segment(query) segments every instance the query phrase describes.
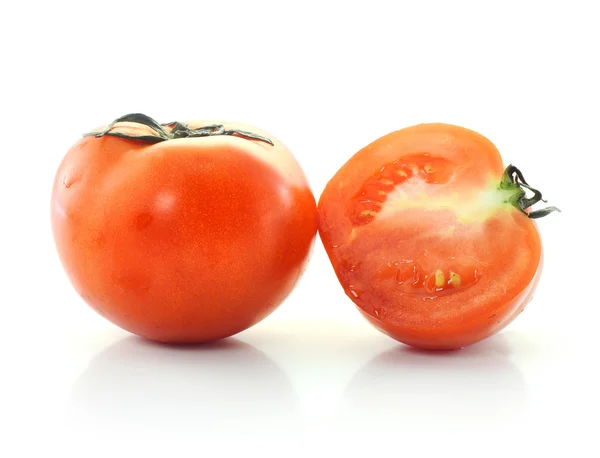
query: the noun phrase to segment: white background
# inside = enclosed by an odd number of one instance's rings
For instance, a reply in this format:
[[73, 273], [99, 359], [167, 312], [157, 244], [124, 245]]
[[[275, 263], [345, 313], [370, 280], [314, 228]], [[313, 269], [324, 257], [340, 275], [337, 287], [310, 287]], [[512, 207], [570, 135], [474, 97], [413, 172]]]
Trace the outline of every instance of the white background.
[[[68, 456], [223, 456], [237, 451], [240, 456], [328, 456], [351, 452], [405, 456], [543, 456], [549, 451], [577, 457], [598, 456], [598, 350], [600, 267], [597, 224], [592, 221], [599, 206], [596, 191], [599, 161], [600, 82], [600, 30], [594, 1], [444, 2], [213, 1], [47, 2], [4, 2], [0, 14], [0, 39], [4, 69], [0, 72], [1, 116], [0, 359], [4, 370], [0, 380], [0, 457], [45, 456], [52, 451]], [[411, 351], [369, 327], [343, 293], [318, 241], [307, 273], [289, 299], [269, 318], [233, 339], [207, 348], [176, 349], [148, 343], [113, 326], [90, 310], [71, 288], [55, 253], [49, 222], [50, 185], [61, 157], [82, 133], [126, 113], [140, 111], [163, 121], [212, 118], [249, 122], [272, 132], [290, 147], [306, 171], [317, 198], [329, 178], [354, 152], [385, 133], [417, 123], [438, 121], [463, 125], [486, 135], [552, 203], [564, 209], [538, 222], [545, 248], [545, 269], [534, 300], [518, 320], [497, 336], [459, 352], [434, 354]]]

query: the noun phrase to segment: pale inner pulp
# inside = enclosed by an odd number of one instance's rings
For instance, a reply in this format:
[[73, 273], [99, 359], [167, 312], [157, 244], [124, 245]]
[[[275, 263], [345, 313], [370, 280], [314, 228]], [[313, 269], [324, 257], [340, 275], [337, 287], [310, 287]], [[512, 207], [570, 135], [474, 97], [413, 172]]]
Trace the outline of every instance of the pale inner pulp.
[[417, 177], [412, 177], [398, 187], [387, 194], [387, 199], [378, 215], [378, 219], [398, 216], [398, 212], [410, 209], [419, 209], [427, 211], [446, 209], [451, 210], [460, 222], [468, 223], [481, 222], [492, 216], [500, 210], [509, 210], [513, 208], [508, 201], [513, 192], [499, 189], [496, 181], [490, 180], [489, 185], [484, 188], [461, 188], [448, 192], [448, 186], [438, 186], [429, 184]]

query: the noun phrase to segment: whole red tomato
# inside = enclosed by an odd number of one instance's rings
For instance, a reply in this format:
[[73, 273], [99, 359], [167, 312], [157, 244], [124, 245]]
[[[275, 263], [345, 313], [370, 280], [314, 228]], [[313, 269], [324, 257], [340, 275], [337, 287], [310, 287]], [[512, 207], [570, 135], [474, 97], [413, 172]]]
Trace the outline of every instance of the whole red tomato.
[[51, 218], [53, 231], [60, 259], [74, 287], [90, 306], [113, 323], [131, 332], [153, 340], [182, 343], [211, 341], [236, 334], [265, 318], [289, 295], [305, 269], [316, 233], [316, 203], [303, 172], [289, 150], [273, 136], [249, 125], [206, 121], [160, 124], [145, 115], [131, 114], [120, 118], [104, 129], [82, 137], [67, 153], [57, 172], [52, 193]]
[[451, 349], [466, 346], [492, 335], [510, 323], [527, 305], [536, 287], [542, 267], [542, 245], [534, 219], [558, 209], [551, 207], [531, 212], [530, 206], [541, 200], [541, 193], [529, 186], [518, 169], [512, 166], [504, 167], [499, 152], [488, 139], [470, 129], [444, 124], [422, 124], [391, 133], [373, 142], [354, 155], [336, 174], [326, 186], [319, 203], [319, 232], [336, 273], [347, 294], [367, 319], [380, 330], [401, 342], [422, 348]]

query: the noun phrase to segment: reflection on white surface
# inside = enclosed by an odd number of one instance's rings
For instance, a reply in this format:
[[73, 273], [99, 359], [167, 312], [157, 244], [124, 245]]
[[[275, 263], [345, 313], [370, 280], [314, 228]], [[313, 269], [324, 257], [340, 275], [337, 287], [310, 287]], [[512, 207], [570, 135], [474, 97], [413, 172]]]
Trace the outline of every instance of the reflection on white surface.
[[333, 416], [331, 426], [334, 431], [358, 430], [375, 432], [394, 431], [398, 433], [415, 431], [457, 431], [505, 429], [521, 420], [526, 411], [527, 395], [527, 385], [520, 371], [509, 359], [509, 349], [503, 335], [498, 335], [476, 345], [458, 351], [440, 352], [421, 351], [402, 345], [386, 350], [373, 358], [358, 371], [349, 383]]
[[88, 368], [74, 384], [68, 404], [66, 423], [71, 431], [94, 434], [108, 439], [144, 437], [201, 437], [234, 430], [238, 434], [268, 434], [301, 430], [303, 421], [297, 396], [288, 379], [276, 364], [260, 351], [248, 344], [232, 339], [209, 345], [180, 347], [156, 344], [134, 337], [128, 337], [107, 348], [92, 360]]

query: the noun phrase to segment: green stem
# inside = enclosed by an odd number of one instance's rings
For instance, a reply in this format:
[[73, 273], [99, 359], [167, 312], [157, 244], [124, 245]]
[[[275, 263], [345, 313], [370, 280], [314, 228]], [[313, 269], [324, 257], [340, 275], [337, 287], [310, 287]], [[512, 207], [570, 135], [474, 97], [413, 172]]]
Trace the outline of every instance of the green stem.
[[[251, 140], [255, 140], [264, 142], [274, 146], [274, 143], [269, 138], [247, 131], [236, 129], [232, 129], [226, 130], [223, 124], [214, 124], [201, 127], [194, 129], [190, 129], [185, 123], [175, 122], [161, 124], [148, 116], [140, 113], [132, 113], [120, 117], [113, 121], [102, 132], [92, 132], [84, 134], [84, 136], [93, 136], [97, 138], [105, 136], [112, 136], [151, 143], [157, 143], [170, 140], [184, 138], [192, 138], [223, 135], [236, 136]], [[120, 132], [112, 130], [115, 125], [120, 122], [128, 122], [140, 124], [151, 128], [157, 135], [130, 135]], [[166, 130], [165, 127], [171, 127], [170, 131]]]
[[[555, 211], [562, 211], [556, 207], [551, 206], [535, 211], [526, 211], [531, 207], [540, 201], [545, 202], [540, 191], [531, 187], [527, 182], [519, 169], [511, 164], [505, 170], [499, 188], [508, 191], [513, 191], [507, 202], [509, 203], [532, 219], [541, 218]], [[527, 191], [533, 192], [533, 196], [527, 197]]]

